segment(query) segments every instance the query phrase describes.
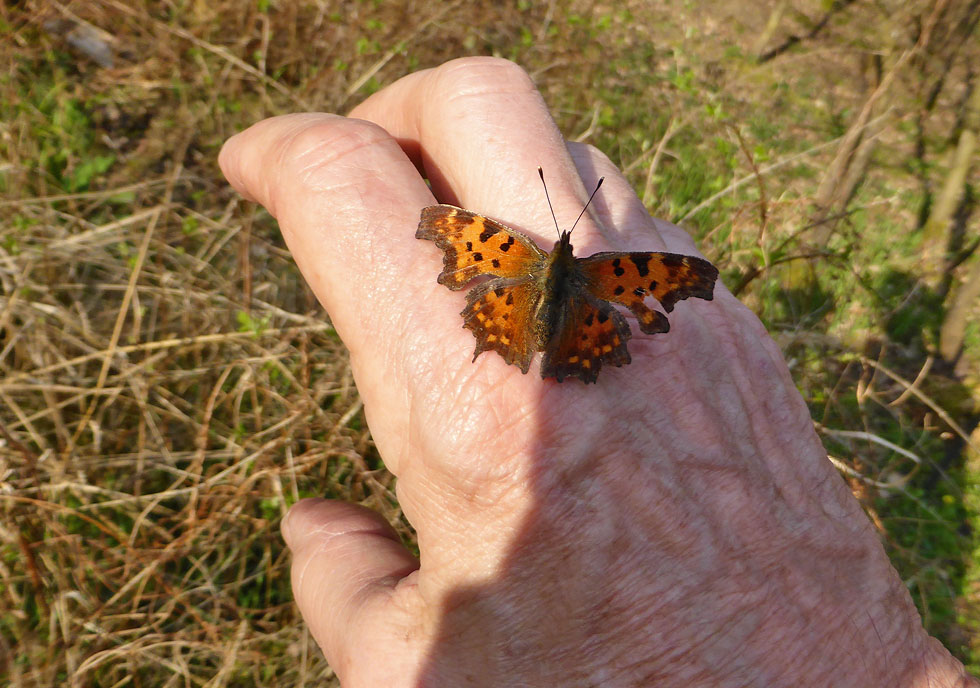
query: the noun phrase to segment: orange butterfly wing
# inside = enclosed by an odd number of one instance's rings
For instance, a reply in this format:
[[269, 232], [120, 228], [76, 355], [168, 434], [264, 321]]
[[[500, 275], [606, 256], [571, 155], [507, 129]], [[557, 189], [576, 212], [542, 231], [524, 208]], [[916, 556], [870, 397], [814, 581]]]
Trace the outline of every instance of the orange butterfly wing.
[[595, 299], [583, 292], [569, 296], [562, 304], [552, 338], [544, 350], [541, 368], [542, 377], [555, 377], [559, 383], [566, 377], [579, 377], [584, 383], [595, 382], [603, 362], [617, 367], [628, 364], [632, 361], [625, 343], [631, 338], [630, 328], [625, 319], [611, 304]]
[[711, 300], [718, 269], [709, 262], [697, 257], [679, 254], [652, 252], [601, 252], [576, 261], [586, 278], [588, 290], [597, 298], [623, 305], [630, 309], [637, 318], [641, 331], [648, 334], [667, 332], [670, 326], [665, 315], [648, 307], [643, 301], [648, 295], [656, 298], [667, 312], [672, 311], [676, 301], [693, 297]]
[[464, 327], [472, 331], [477, 342], [473, 360], [486, 349], [496, 351], [510, 364], [515, 364], [526, 374], [537, 347], [533, 317], [541, 294], [531, 275], [541, 271], [547, 255], [526, 236], [491, 219], [454, 206], [444, 204], [423, 208], [416, 238], [432, 240], [444, 253], [444, 265], [437, 282], [457, 291], [478, 276], [488, 275], [496, 278], [472, 288], [467, 295], [467, 304], [462, 312]]
[[416, 238], [432, 240], [444, 253], [444, 267], [437, 281], [453, 290], [460, 290], [470, 281], [479, 275], [489, 275], [506, 278], [519, 278], [531, 274], [547, 256], [528, 237], [493, 220], [455, 206], [444, 204], [423, 208]]
[[475, 287], [467, 294], [467, 304], [461, 314], [466, 328], [472, 331], [477, 342], [473, 357], [474, 361], [483, 351], [494, 350], [509, 364], [517, 365], [526, 375], [537, 347], [533, 323], [533, 318], [540, 292], [531, 278], [520, 281], [495, 279]]

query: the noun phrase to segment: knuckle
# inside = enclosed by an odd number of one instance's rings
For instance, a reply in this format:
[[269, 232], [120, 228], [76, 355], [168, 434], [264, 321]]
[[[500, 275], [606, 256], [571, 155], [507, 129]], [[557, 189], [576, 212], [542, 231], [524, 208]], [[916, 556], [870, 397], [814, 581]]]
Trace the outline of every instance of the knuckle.
[[381, 127], [366, 121], [340, 117], [331, 117], [316, 121], [293, 132], [281, 148], [281, 167], [287, 175], [293, 177], [303, 184], [317, 187], [324, 171], [355, 154], [378, 145], [384, 145], [391, 141], [390, 135]]
[[537, 90], [529, 74], [519, 65], [506, 59], [494, 57], [466, 57], [451, 61], [437, 68], [437, 79], [438, 87], [455, 97], [469, 97], [505, 93], [525, 93]]

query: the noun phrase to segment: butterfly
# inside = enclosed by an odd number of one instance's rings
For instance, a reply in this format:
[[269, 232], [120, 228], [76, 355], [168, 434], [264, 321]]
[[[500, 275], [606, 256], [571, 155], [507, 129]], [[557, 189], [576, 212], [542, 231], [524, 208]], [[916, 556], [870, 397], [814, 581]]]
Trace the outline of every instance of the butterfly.
[[[477, 342], [473, 361], [483, 352], [491, 349], [527, 374], [535, 352], [543, 352], [540, 376], [561, 381], [567, 377], [578, 377], [584, 383], [596, 382], [602, 365], [623, 366], [632, 362], [626, 343], [631, 337], [631, 329], [614, 304], [624, 306], [634, 313], [641, 331], [650, 335], [669, 331], [667, 316], [647, 306], [644, 300], [651, 295], [670, 313], [678, 300], [694, 297], [711, 300], [718, 271], [709, 261], [694, 256], [659, 252], [601, 252], [582, 258], [574, 256], [570, 238], [573, 228], [562, 232], [550, 253], [543, 251], [527, 236], [492, 219], [452, 205], [442, 204], [423, 208], [415, 238], [433, 241], [444, 252], [443, 269], [436, 282], [457, 291], [480, 276], [492, 277], [469, 290], [466, 306], [461, 313], [464, 327], [471, 330]], [[602, 184], [600, 178], [592, 197]]]

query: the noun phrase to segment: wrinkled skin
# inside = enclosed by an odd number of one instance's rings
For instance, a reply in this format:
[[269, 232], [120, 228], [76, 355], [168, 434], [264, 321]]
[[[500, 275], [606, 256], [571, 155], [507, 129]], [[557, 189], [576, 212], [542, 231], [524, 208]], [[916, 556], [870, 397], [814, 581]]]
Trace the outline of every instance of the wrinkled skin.
[[535, 168], [543, 166], [560, 223], [570, 225], [599, 175], [607, 182], [574, 234], [579, 256], [610, 249], [697, 252], [688, 236], [675, 226], [650, 218], [622, 176], [597, 149], [564, 141], [527, 74], [507, 61], [472, 57], [410, 75], [364, 101], [348, 118], [324, 114], [291, 115], [263, 121], [227, 142], [219, 162], [234, 187], [273, 213], [296, 260], [351, 352], [351, 364], [377, 447], [398, 481], [398, 499], [418, 534], [422, 565], [404, 550], [381, 517], [357, 505], [315, 499], [296, 504], [282, 528], [292, 553], [295, 599], [321, 648], [347, 688], [427, 686], [978, 686], [935, 640], [925, 634], [912, 602], [855, 500], [828, 461], [778, 349], [755, 316], [718, 284], [714, 301], [686, 300], [672, 313], [670, 334], [647, 336], [634, 331], [631, 366], [604, 369], [596, 385], [540, 379], [537, 360], [527, 375], [490, 353], [471, 363], [473, 339], [458, 317], [465, 297], [435, 283], [442, 258], [433, 244], [413, 239], [421, 207], [449, 202], [501, 220], [550, 247], [556, 236]]

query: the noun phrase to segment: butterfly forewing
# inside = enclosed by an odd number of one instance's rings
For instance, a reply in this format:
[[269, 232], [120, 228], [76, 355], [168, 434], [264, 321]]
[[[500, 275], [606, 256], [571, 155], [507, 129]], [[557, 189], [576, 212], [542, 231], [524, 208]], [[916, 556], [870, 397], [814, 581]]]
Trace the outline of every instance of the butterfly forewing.
[[537, 292], [530, 277], [518, 282], [496, 279], [473, 288], [467, 295], [467, 305], [462, 312], [464, 327], [472, 331], [477, 341], [474, 359], [485, 350], [496, 350], [508, 364], [515, 364], [526, 374], [536, 349], [534, 332], [531, 323], [535, 308]]
[[624, 317], [609, 304], [590, 298], [583, 294], [566, 300], [563, 305], [553, 337], [544, 350], [541, 372], [542, 377], [554, 377], [560, 382], [566, 377], [579, 377], [584, 383], [595, 382], [603, 363], [619, 367], [632, 361], [626, 345], [632, 334]]
[[651, 252], [603, 252], [578, 260], [578, 266], [586, 276], [589, 291], [600, 299], [621, 304], [629, 308], [637, 318], [641, 330], [648, 334], [667, 332], [669, 328], [667, 317], [643, 303], [646, 296], [652, 296], [659, 301], [667, 312], [672, 312], [675, 302], [694, 296], [711, 301], [718, 270], [705, 259], [680, 254]]
[[453, 290], [461, 289], [471, 280], [481, 275], [490, 275], [506, 278], [521, 278], [534, 272], [546, 256], [529, 238], [493, 220], [457, 207], [443, 204], [424, 208], [415, 238], [432, 240], [444, 253], [444, 268], [437, 281]]

